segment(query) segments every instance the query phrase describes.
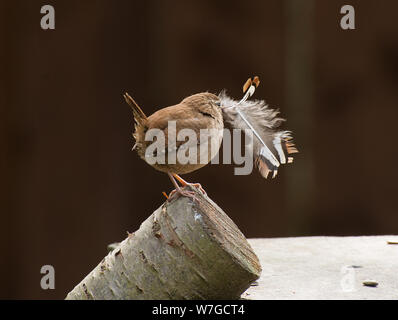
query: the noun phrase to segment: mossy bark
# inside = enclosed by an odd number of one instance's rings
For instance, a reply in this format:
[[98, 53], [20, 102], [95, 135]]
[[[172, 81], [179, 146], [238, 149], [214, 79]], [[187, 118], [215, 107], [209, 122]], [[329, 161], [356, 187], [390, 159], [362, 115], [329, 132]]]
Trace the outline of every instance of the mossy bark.
[[195, 189], [191, 189], [196, 193], [197, 201], [184, 197], [165, 203], [146, 220], [135, 233], [131, 234], [114, 248], [90, 274], [67, 295], [67, 299], [158, 299], [162, 300], [175, 299], [236, 299], [260, 276], [261, 268], [258, 259], [244, 236], [230, 218], [211, 200]]

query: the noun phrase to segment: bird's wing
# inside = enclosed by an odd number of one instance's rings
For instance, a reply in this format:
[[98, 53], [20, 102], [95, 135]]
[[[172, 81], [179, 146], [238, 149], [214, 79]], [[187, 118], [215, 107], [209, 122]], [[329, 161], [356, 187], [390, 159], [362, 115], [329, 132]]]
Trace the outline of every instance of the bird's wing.
[[200, 129], [207, 129], [207, 125], [205, 121], [203, 121], [203, 115], [199, 115], [189, 106], [180, 103], [179, 105], [167, 107], [157, 111], [148, 118], [148, 130], [153, 129], [162, 130], [165, 138], [165, 146], [164, 153], [172, 153], [177, 152], [181, 147], [187, 149], [198, 146], [202, 141], [200, 138]]

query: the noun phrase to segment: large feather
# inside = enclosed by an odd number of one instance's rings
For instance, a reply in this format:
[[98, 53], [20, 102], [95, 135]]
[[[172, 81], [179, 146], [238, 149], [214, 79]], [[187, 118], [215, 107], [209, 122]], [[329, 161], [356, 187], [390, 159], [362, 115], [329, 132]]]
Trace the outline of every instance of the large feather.
[[248, 101], [236, 101], [227, 96], [224, 90], [219, 96], [223, 113], [224, 123], [232, 129], [242, 129], [240, 130], [250, 129], [253, 133], [253, 142], [247, 147], [252, 149], [255, 163], [263, 177], [267, 178], [271, 171], [273, 177], [275, 177], [281, 164], [293, 162], [293, 158], [287, 155], [298, 152], [292, 141], [291, 132], [278, 130], [278, 128], [285, 119], [278, 117], [279, 111], [269, 108], [265, 101], [260, 100]]

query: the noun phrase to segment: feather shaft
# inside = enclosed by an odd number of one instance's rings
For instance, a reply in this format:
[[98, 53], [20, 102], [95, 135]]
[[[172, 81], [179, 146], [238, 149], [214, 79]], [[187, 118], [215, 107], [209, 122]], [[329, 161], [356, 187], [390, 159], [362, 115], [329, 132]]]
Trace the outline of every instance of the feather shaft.
[[247, 124], [254, 134], [259, 140], [263, 146], [263, 149], [265, 149], [265, 153], [270, 156], [268, 158], [274, 166], [279, 167], [279, 162], [270, 150], [261, 137], [257, 132], [252, 125], [246, 118], [241, 110], [238, 109], [240, 108], [236, 108], [236, 110], [237, 112], [244, 121]]

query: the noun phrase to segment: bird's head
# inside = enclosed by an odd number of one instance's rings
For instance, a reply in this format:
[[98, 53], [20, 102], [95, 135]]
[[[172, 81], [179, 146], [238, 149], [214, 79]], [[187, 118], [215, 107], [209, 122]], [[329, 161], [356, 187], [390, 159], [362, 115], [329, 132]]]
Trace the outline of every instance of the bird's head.
[[196, 111], [205, 116], [211, 117], [216, 119], [222, 116], [222, 113], [220, 105], [221, 101], [217, 95], [207, 92], [203, 92], [201, 93], [195, 94], [185, 98], [182, 103], [186, 104], [192, 107]]

